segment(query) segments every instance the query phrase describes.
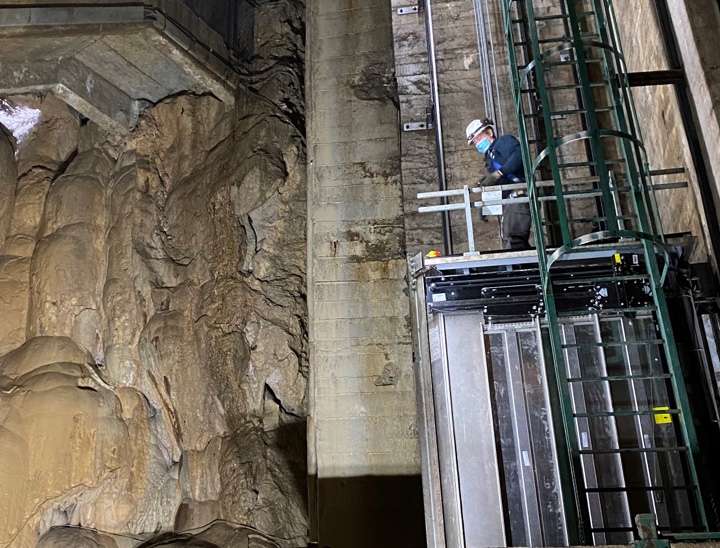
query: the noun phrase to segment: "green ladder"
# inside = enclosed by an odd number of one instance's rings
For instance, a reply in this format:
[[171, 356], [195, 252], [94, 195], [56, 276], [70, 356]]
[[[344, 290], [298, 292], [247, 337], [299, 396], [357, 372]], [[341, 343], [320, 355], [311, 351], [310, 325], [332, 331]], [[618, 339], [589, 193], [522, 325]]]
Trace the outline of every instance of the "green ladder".
[[[632, 537], [634, 513], [648, 513], [646, 506], [663, 506], [671, 498], [692, 508], [690, 523], [672, 524], [688, 532], [708, 532], [709, 527], [698, 468], [699, 448], [663, 288], [669, 264], [643, 142], [631, 95], [611, 0], [559, 0], [553, 3], [528, 0], [501, 0], [519, 136], [522, 147], [545, 304], [546, 321], [552, 356], [552, 369], [557, 382], [557, 401], [564, 438], [559, 441], [567, 460], [563, 496], [571, 545], [624, 543]], [[555, 297], [567, 282], [556, 279], [556, 262], [589, 249], [609, 251], [610, 260], [622, 261], [622, 254], [635, 254], [638, 263], [634, 272], [593, 280], [598, 283], [643, 284], [652, 294], [651, 304], [610, 309], [589, 309], [558, 313]], [[642, 481], [627, 475], [632, 466], [641, 471]], [[614, 524], [612, 513], [630, 517]]]

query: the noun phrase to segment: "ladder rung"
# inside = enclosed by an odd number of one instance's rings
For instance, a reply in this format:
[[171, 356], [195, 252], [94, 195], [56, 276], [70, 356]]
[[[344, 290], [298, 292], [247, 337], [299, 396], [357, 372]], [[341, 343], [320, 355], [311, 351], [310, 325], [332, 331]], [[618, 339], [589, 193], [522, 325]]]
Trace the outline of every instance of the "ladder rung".
[[643, 448], [626, 448], [606, 450], [579, 450], [578, 453], [582, 455], [607, 455], [623, 453], [658, 453], [681, 452], [686, 452], [688, 448], [679, 446], [680, 447], [665, 447]]
[[[573, 109], [575, 110], [570, 110], [550, 112], [548, 116], [564, 116], [580, 114], [586, 114], [588, 109]], [[601, 107], [594, 110], [595, 113], [611, 112], [614, 110], [613, 107]], [[530, 119], [539, 116], [539, 113], [524, 114], [525, 119]]]
[[[587, 184], [600, 183], [600, 176], [591, 176], [589, 177], [565, 178], [562, 181], [562, 185], [565, 186]], [[534, 186], [539, 187], [555, 187], [555, 181], [551, 179], [542, 179], [534, 181]], [[618, 179], [625, 179], [621, 175], [615, 178]]]
[[[564, 91], [582, 88], [582, 84], [563, 84], [565, 85], [550, 86], [546, 86], [545, 90], [550, 92], [557, 91]], [[590, 88], [603, 87], [608, 84], [605, 82], [595, 82], [590, 84]], [[534, 93], [538, 91], [537, 88], [526, 88], [521, 90], [522, 93]]]
[[588, 309], [580, 311], [572, 311], [559, 313], [557, 317], [591, 316], [596, 315], [608, 315], [613, 314], [613, 315], [629, 313], [648, 312], [653, 312], [656, 310], [654, 306], [647, 306], [643, 307], [612, 308], [600, 309]]
[[[567, 223], [594, 223], [600, 221], [607, 221], [608, 217], [604, 216], [602, 217], [582, 218], [572, 219], [568, 219]], [[615, 219], [620, 220], [635, 220], [637, 215], [624, 215], [615, 217]], [[563, 224], [558, 221], [544, 221], [542, 225], [549, 226], [553, 226]]]
[[554, 281], [552, 285], [557, 285], [561, 286], [566, 285], [572, 285], [585, 282], [604, 283], [609, 283], [617, 281], [625, 281], [648, 280], [650, 275], [644, 274], [642, 275], [625, 275], [604, 277], [588, 279], [562, 280]]
[[661, 345], [665, 343], [662, 339], [658, 339], [654, 340], [628, 341], [588, 343], [563, 344], [561, 348], [576, 348], [580, 349], [587, 348], [605, 348], [626, 347], [633, 346], [656, 345]]
[[[555, 15], [536, 16], [534, 21], [546, 21], [555, 20], [568, 19], [569, 15], [567, 14], [553, 14]], [[595, 16], [595, 11], [587, 11], [585, 12], [578, 12], [576, 15], [579, 17]]]
[[[548, 38], [538, 40], [537, 43], [542, 44], [552, 44], [561, 43], [572, 42], [572, 38], [565, 36], [560, 37]], [[513, 42], [513, 47], [526, 47], [532, 44], [531, 42], [523, 41]], [[589, 38], [599, 38], [597, 34], [583, 34], [584, 37]]]
[[538, 16], [534, 17], [535, 21], [546, 21], [562, 19], [567, 19], [569, 15], [563, 14], [553, 14], [555, 15]]
[[667, 374], [661, 375], [623, 375], [600, 377], [578, 377], [568, 378], [568, 383], [602, 382], [606, 382], [630, 380], [666, 380], [671, 378], [671, 375]]
[[[577, 66], [577, 61], [573, 60], [568, 61], [554, 61], [541, 64], [542, 67], [548, 67], [569, 66]], [[596, 64], [601, 62], [601, 59], [586, 59], [585, 62], [587, 64]], [[528, 67], [526, 65], [524, 68]]]
[[631, 527], [614, 527], [592, 528], [592, 526], [589, 530], [594, 533], [613, 533], [632, 532], [636, 530]]
[[[550, 116], [580, 114], [587, 113], [587, 109], [577, 109], [573, 110], [568, 110], [564, 111], [550, 112]], [[614, 111], [614, 107], [601, 107], [594, 109], [594, 112], [598, 113], [606, 112], [610, 112]]]
[[[579, 168], [586, 167], [597, 166], [597, 161], [588, 161], [586, 162], [581, 162], [561, 164], [558, 165], [559, 169]], [[623, 164], [626, 161], [623, 159], [607, 159], [603, 161], [607, 165]]]
[[[561, 188], [562, 188], [564, 195], [571, 195], [579, 193], [595, 192], [596, 193], [602, 194], [602, 189], [597, 187], [589, 189], [568, 190], [565, 188], [572, 185], [562, 184]], [[632, 188], [627, 186], [620, 187], [615, 187], [607, 188], [607, 192], [620, 194], [632, 192]]]
[[[563, 191], [563, 197], [567, 199], [577, 199], [599, 197], [603, 195], [602, 189], [594, 189], [592, 190], [581, 190]], [[554, 201], [558, 198], [554, 195], [550, 195], [548, 196], [541, 196], [537, 199], [544, 202], [549, 201]], [[615, 188], [610, 191], [619, 193], [617, 194], [629, 193], [630, 189]]]
[[637, 486], [615, 487], [602, 487], [584, 488], [583, 490], [588, 493], [603, 493], [626, 492], [637, 492], [676, 491], [693, 491], [697, 488], [692, 485], [674, 485], [670, 486]]
[[[551, 38], [537, 40], [539, 41], [537, 42], [543, 44], [550, 43], [555, 43], [572, 42], [573, 38], [565, 36], [561, 37]], [[591, 38], [599, 39], [598, 34], [594, 33], [580, 33], [583, 38], [593, 39]]]
[[618, 341], [617, 341], [586, 343], [581, 343], [563, 344], [562, 348], [568, 349], [575, 348], [579, 349], [590, 348], [620, 348], [634, 346], [657, 345], [661, 345], [666, 343], [661, 339], [655, 339], [651, 340]]
[[674, 541], [683, 541], [687, 540], [694, 541], [707, 541], [710, 539], [720, 539], [720, 533], [716, 532], [696, 532], [686, 533], [678, 532], [678, 530], [686, 530], [699, 531], [703, 529], [695, 525], [687, 525], [685, 526], [679, 525], [674, 526], [675, 532], [667, 532], [663, 533], [663, 538], [668, 538]]
[[633, 410], [625, 410], [590, 413], [575, 413], [572, 415], [576, 418], [584, 418], [623, 417], [646, 416], [664, 415], [665, 414], [677, 415], [681, 412], [676, 409], [670, 409], [661, 411], [649, 410], [645, 411]]
[[[569, 61], [555, 61], [547, 62], [539, 64], [539, 66], [544, 67], [572, 66], [577, 66], [577, 60], [571, 60]], [[528, 68], [529, 64], [523, 65], [516, 65], [516, 69], [520, 71], [524, 71]], [[601, 62], [601, 59], [586, 59], [586, 63], [597, 63]], [[534, 67], [537, 68], [538, 64]]]

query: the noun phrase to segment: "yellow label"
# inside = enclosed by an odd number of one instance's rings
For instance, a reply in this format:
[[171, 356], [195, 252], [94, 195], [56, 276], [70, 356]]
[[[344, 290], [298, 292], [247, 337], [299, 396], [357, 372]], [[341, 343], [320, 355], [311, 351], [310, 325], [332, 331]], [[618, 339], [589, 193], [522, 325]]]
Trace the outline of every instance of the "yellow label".
[[621, 255], [618, 253], [617, 252], [614, 256], [615, 260], [616, 263], [620, 264], [621, 262]]
[[656, 424], [672, 424], [672, 418], [671, 414], [667, 413], [661, 413], [664, 411], [669, 411], [669, 407], [663, 406], [661, 407], [654, 407], [653, 410], [655, 412], [654, 416]]

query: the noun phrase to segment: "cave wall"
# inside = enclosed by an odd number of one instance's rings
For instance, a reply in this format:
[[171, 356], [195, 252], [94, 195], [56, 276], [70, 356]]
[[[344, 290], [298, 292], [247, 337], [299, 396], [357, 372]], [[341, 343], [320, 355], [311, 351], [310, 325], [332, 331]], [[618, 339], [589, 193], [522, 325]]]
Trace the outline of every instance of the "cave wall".
[[[256, 528], [281, 546], [302, 546], [307, 538], [305, 435], [307, 365], [305, 152], [302, 131], [303, 5], [291, 2], [271, 2], [258, 8], [257, 55], [233, 111], [211, 96], [177, 95], [147, 109], [134, 132], [122, 139], [107, 134], [51, 96], [13, 98], [43, 111], [43, 120], [21, 145], [5, 131], [0, 132], [0, 479], [0, 546], [34, 546], [52, 527], [79, 526], [144, 540], [153, 533], [189, 530], [219, 519]], [[60, 545], [44, 538], [44, 547]]]

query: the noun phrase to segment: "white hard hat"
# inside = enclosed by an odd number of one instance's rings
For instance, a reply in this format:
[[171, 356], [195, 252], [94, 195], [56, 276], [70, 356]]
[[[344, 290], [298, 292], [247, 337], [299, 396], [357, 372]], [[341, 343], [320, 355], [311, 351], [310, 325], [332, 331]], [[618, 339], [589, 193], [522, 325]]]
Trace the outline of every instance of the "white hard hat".
[[471, 144], [472, 140], [480, 133], [485, 130], [489, 128], [494, 129], [494, 124], [492, 120], [486, 118], [482, 120], [475, 119], [467, 126], [466, 131], [466, 136], [468, 140], [468, 144]]

